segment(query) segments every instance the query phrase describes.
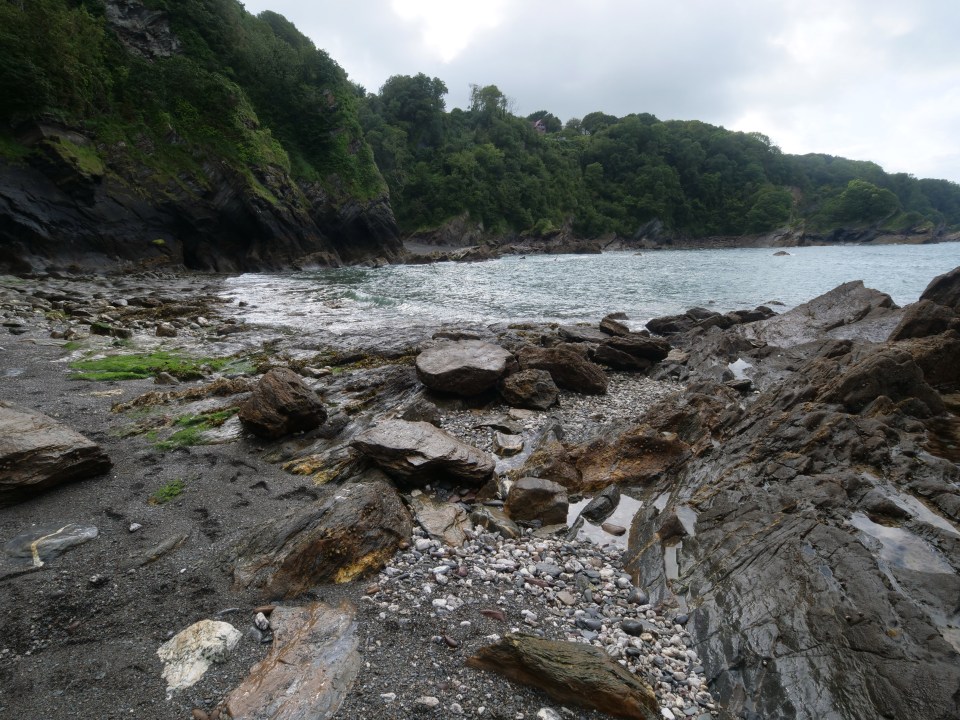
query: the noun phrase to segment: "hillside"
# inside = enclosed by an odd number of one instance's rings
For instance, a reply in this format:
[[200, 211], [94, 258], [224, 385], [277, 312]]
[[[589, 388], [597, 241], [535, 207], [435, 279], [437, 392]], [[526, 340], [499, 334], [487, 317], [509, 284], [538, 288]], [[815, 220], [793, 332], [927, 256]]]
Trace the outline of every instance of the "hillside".
[[385, 185], [359, 126], [355, 93], [341, 68], [282, 17], [268, 12], [254, 18], [235, 0], [32, 0], [28, 3], [0, 2], [0, 269], [25, 270], [51, 262], [82, 267], [176, 265], [213, 270], [251, 270], [393, 259], [400, 248]]

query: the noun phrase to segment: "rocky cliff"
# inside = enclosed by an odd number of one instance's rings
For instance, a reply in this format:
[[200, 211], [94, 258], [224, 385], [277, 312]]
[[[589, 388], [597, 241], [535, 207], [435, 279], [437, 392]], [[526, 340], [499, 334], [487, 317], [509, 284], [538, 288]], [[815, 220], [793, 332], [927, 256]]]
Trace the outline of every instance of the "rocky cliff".
[[[45, 0], [21, 10], [12, 6], [2, 9], [19, 30], [0, 69], [3, 84], [23, 100], [0, 107], [0, 270], [23, 271], [52, 266], [91, 268], [149, 267], [168, 264], [203, 270], [237, 271], [335, 265], [393, 259], [401, 250], [386, 188], [359, 129], [352, 89], [341, 69], [280, 17], [253, 18], [237, 3], [219, 3], [217, 24], [206, 24], [184, 6], [167, 12], [133, 0], [109, 0], [98, 17], [55, 0]], [[49, 54], [78, 55], [71, 78], [30, 42], [51, 41]], [[58, 24], [86, 37], [83, 45], [59, 45], [49, 36]], [[285, 89], [269, 73], [294, 72], [301, 74], [280, 100], [269, 95]], [[269, 49], [286, 63], [267, 71], [256, 60]]]

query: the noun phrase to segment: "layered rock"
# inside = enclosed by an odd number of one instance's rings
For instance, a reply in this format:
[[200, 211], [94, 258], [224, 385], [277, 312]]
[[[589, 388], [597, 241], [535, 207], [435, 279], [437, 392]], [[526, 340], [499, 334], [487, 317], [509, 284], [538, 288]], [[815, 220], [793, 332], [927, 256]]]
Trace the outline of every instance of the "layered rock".
[[513, 483], [507, 496], [504, 509], [508, 516], [516, 522], [528, 522], [538, 521], [544, 525], [565, 524], [569, 505], [566, 489], [560, 484], [540, 478], [524, 477]]
[[521, 350], [518, 357], [521, 369], [540, 369], [548, 372], [558, 387], [586, 394], [602, 394], [606, 392], [608, 381], [606, 376], [601, 368], [576, 351], [566, 346], [543, 348], [528, 346]]
[[250, 397], [241, 407], [239, 413], [240, 420], [248, 430], [263, 438], [275, 439], [294, 432], [312, 430], [327, 420], [327, 414], [323, 404], [314, 392], [304, 384], [300, 376], [288, 368], [273, 368], [266, 373], [254, 389]]
[[476, 340], [463, 340], [455, 342], [443, 342], [421, 352], [416, 359], [416, 369], [418, 377], [424, 385], [433, 390], [469, 397], [493, 388], [515, 362], [512, 354], [495, 344]]
[[386, 420], [357, 435], [351, 445], [372, 460], [389, 475], [408, 484], [426, 483], [438, 477], [446, 477], [476, 485], [482, 484], [492, 476], [496, 463], [491, 455], [460, 441], [442, 430], [426, 422], [411, 422], [400, 420]]
[[550, 373], [545, 370], [527, 369], [510, 375], [502, 380], [499, 384], [499, 391], [505, 402], [514, 407], [538, 410], [545, 410], [557, 404], [559, 400], [559, 391]]
[[95, 477], [108, 471], [112, 463], [100, 446], [46, 415], [0, 400], [0, 507], [26, 499], [60, 484]]

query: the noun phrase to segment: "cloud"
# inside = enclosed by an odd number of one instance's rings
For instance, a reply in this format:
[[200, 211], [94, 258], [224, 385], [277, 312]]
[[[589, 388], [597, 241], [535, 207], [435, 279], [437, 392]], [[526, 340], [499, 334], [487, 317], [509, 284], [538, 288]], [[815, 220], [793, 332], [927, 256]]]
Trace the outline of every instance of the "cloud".
[[423, 73], [441, 78], [449, 87], [448, 107], [466, 107], [470, 84], [495, 84], [512, 100], [519, 115], [545, 108], [564, 119], [599, 110], [619, 116], [646, 111], [664, 119], [695, 119], [735, 129], [763, 132], [789, 153], [821, 152], [876, 161], [888, 170], [960, 180], [956, 129], [960, 124], [960, 54], [955, 52], [952, 30], [960, 26], [960, 4], [931, 0], [782, 0], [776, 3], [763, 0], [557, 0], [547, 4], [523, 0], [449, 3], [436, 0], [357, 0], [352, 3], [253, 0], [245, 4], [253, 13], [268, 8], [288, 17], [370, 91], [376, 91], [390, 75]]

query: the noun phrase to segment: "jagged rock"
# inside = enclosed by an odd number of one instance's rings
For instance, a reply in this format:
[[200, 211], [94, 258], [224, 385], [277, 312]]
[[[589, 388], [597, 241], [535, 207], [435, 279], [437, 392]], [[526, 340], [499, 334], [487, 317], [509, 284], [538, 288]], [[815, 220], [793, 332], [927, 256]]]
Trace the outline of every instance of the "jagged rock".
[[919, 300], [927, 300], [951, 309], [956, 313], [960, 315], [960, 266], [933, 279], [921, 295]]
[[580, 515], [591, 522], [596, 523], [600, 523], [611, 515], [615, 510], [620, 500], [620, 491], [617, 485], [610, 485], [595, 496], [582, 510]]
[[935, 336], [898, 341], [894, 347], [908, 351], [922, 372], [924, 381], [942, 393], [954, 393], [960, 391], [960, 362], [956, 362], [960, 355], [960, 332], [953, 330]]
[[631, 334], [629, 327], [620, 321], [626, 319], [625, 313], [613, 313], [604, 317], [600, 322], [599, 327], [602, 332], [608, 335], [617, 336], [626, 336]]
[[459, 547], [466, 541], [466, 532], [472, 529], [470, 521], [462, 507], [454, 503], [436, 501], [422, 495], [409, 498], [409, 503], [415, 519], [432, 538], [439, 540], [452, 547]]
[[424, 385], [433, 390], [468, 397], [479, 394], [494, 387], [498, 381], [515, 361], [512, 354], [495, 344], [478, 340], [462, 340], [441, 343], [421, 352], [416, 359], [416, 369], [418, 377]]
[[411, 518], [395, 489], [376, 471], [343, 486], [324, 488], [318, 500], [301, 509], [292, 511], [263, 527], [240, 548], [233, 570], [235, 582], [240, 586], [262, 588], [267, 595], [286, 598], [297, 597], [319, 583], [327, 582], [342, 583], [378, 571], [412, 532]]
[[177, 634], [157, 650], [157, 654], [164, 663], [163, 678], [167, 681], [168, 691], [186, 689], [199, 681], [213, 663], [222, 663], [240, 641], [242, 634], [228, 623], [220, 621], [201, 620]]
[[502, 457], [511, 457], [518, 454], [524, 450], [524, 440], [522, 435], [502, 433], [498, 431], [494, 435], [493, 445], [495, 453]]
[[655, 338], [637, 333], [631, 333], [626, 335], [609, 338], [597, 348], [595, 355], [597, 361], [617, 369], [642, 371], [648, 368], [653, 364], [666, 358], [670, 351], [670, 344], [660, 338]]
[[148, 9], [143, 3], [136, 0], [108, 0], [105, 4], [105, 16], [108, 23], [124, 46], [130, 51], [148, 60], [170, 57], [180, 51], [181, 43], [171, 30], [168, 16], [165, 12]]
[[629, 673], [607, 655], [602, 649], [583, 644], [548, 640], [530, 636], [509, 634], [499, 642], [482, 648], [467, 660], [468, 666], [498, 673], [513, 681], [541, 689], [557, 702], [600, 711], [615, 717], [636, 720], [659, 720], [661, 716], [660, 708], [651, 688]]
[[559, 484], [546, 479], [531, 477], [523, 477], [516, 481], [511, 487], [504, 506], [505, 513], [516, 522], [528, 522], [540, 520], [543, 525], [566, 524], [569, 503], [566, 488]]
[[890, 335], [889, 340], [894, 341], [925, 337], [942, 333], [950, 329], [960, 329], [960, 318], [952, 309], [928, 300], [921, 300], [916, 303], [907, 306], [899, 323]]
[[843, 284], [810, 301], [779, 315], [743, 326], [739, 331], [748, 339], [761, 341], [778, 347], [787, 348], [821, 339], [826, 336], [838, 339], [860, 339], [876, 342], [885, 340], [901, 318], [890, 295], [864, 287], [863, 281], [854, 281]]
[[513, 407], [541, 410], [545, 410], [558, 403], [559, 397], [559, 391], [550, 373], [545, 370], [530, 369], [520, 371], [510, 375], [502, 380], [499, 385], [499, 391], [505, 402]]
[[562, 485], [571, 493], [582, 491], [582, 475], [576, 466], [575, 459], [571, 457], [567, 450], [559, 440], [547, 438], [531, 454], [522, 467], [511, 475], [516, 478], [527, 476], [545, 478]]
[[540, 348], [528, 346], [520, 350], [519, 359], [521, 369], [538, 369], [548, 371], [558, 387], [586, 394], [605, 394], [607, 387], [607, 378], [602, 369], [597, 365], [570, 348], [563, 346], [548, 348]]
[[586, 325], [562, 325], [557, 328], [559, 336], [568, 342], [581, 343], [599, 343], [609, 338], [608, 334], [594, 327]]
[[409, 483], [426, 483], [437, 477], [447, 477], [477, 485], [484, 483], [494, 473], [495, 461], [490, 454], [466, 444], [428, 423], [397, 420], [386, 420], [355, 436], [351, 445], [372, 460], [388, 474], [397, 479]]
[[0, 507], [23, 500], [62, 483], [91, 478], [104, 473], [111, 467], [111, 461], [99, 446], [73, 430], [43, 414], [0, 400]]
[[226, 699], [226, 708], [233, 720], [300, 720], [304, 718], [329, 718], [335, 715], [358, 675], [362, 660], [358, 650], [357, 626], [354, 609], [345, 604], [337, 609], [319, 602], [306, 607], [276, 607], [270, 615], [270, 625], [274, 633], [273, 644], [267, 657], [251, 669], [249, 675]]
[[273, 368], [266, 373], [255, 388], [251, 396], [240, 408], [239, 417], [246, 428], [260, 437], [275, 439], [294, 432], [312, 430], [327, 420], [327, 414], [323, 404], [314, 392], [305, 385], [299, 375], [287, 368]]
[[929, 410], [927, 414], [937, 415], [944, 411], [943, 402], [939, 395], [924, 379], [924, 374], [906, 350], [897, 348], [883, 348], [851, 367], [830, 382], [818, 396], [821, 401], [831, 403], [841, 403], [851, 412], [859, 412], [872, 402], [882, 396], [896, 402], [908, 399], [920, 400]]

